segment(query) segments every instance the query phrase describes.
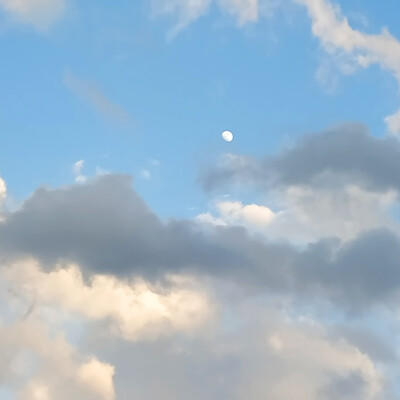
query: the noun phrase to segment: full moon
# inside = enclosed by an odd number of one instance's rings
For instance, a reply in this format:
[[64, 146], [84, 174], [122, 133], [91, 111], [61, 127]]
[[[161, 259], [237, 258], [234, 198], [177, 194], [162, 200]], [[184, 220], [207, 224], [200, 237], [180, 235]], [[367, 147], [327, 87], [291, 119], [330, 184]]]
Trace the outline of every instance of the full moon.
[[224, 131], [222, 134], [222, 138], [227, 142], [231, 142], [233, 140], [233, 136], [232, 132], [228, 131]]

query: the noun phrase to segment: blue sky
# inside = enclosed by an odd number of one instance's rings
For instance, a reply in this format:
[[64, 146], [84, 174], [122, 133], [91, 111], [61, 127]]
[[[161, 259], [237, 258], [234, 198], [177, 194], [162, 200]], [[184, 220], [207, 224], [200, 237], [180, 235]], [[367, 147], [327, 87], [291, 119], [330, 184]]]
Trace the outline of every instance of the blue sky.
[[[289, 4], [275, 10], [272, 15], [238, 29], [235, 19], [213, 6], [208, 14], [194, 22], [170, 41], [165, 38], [177, 18], [152, 17], [152, 8], [148, 3], [123, 1], [113, 5], [91, 2], [83, 4], [68, 3], [65, 16], [42, 32], [29, 25], [11, 23], [3, 12], [1, 96], [2, 109], [1, 132], [3, 147], [0, 169], [7, 180], [10, 194], [21, 200], [39, 185], [48, 184], [55, 186], [73, 181], [71, 169], [76, 160], [85, 159], [85, 174], [93, 175], [97, 167], [110, 171], [124, 172], [138, 176], [140, 169], [149, 169], [149, 159], [161, 161], [155, 179], [145, 182], [136, 177], [139, 190], [156, 210], [165, 216], [186, 215], [188, 207], [203, 207], [205, 200], [195, 183], [198, 167], [210, 157], [228, 151], [260, 155], [275, 151], [283, 144], [309, 131], [317, 131], [343, 121], [363, 121], [375, 136], [385, 134], [384, 118], [398, 107], [397, 85], [390, 75], [375, 67], [347, 76], [332, 71], [334, 88], [322, 87], [315, 78], [316, 71], [325, 56], [318, 41], [311, 35], [309, 18], [300, 6]], [[395, 17], [371, 2], [364, 3], [353, 1], [343, 5], [344, 12], [369, 32], [376, 33], [385, 25], [396, 35]], [[126, 118], [99, 109], [84, 95], [75, 93], [64, 83], [67, 73], [82, 86], [91, 84], [107, 101], [124, 111]], [[228, 146], [220, 141], [220, 131], [230, 128], [236, 135], [235, 142]], [[23, 159], [30, 168], [22, 168], [19, 159]]]
[[[47, 400], [210, 399], [336, 400], [341, 399], [390, 400], [400, 399], [398, 383], [400, 273], [399, 182], [400, 154], [400, 48], [399, 3], [393, 0], [383, 2], [354, 0], [121, 0], [116, 2], [60, 0], [0, 0], [0, 398], [7, 400]], [[234, 140], [227, 144], [220, 135], [226, 129], [233, 131]]]

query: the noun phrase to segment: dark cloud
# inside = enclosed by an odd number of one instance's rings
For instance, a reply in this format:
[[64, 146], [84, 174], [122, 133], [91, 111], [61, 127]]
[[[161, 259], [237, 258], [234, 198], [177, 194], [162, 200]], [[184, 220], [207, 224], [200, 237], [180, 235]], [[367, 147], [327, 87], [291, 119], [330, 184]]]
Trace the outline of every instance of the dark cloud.
[[400, 269], [398, 265], [400, 250], [398, 238], [388, 230], [373, 231], [345, 244], [334, 239], [322, 240], [301, 250], [287, 243], [273, 243], [249, 236], [243, 228], [218, 227], [207, 231], [192, 221], [176, 220], [163, 223], [134, 191], [129, 176], [107, 175], [84, 184], [53, 190], [42, 188], [36, 191], [18, 211], [10, 214], [0, 226], [0, 247], [3, 258], [32, 256], [49, 265], [61, 259], [79, 263], [84, 271], [107, 273], [123, 276], [137, 274], [152, 278], [162, 277], [165, 273], [187, 271], [215, 276], [227, 280], [234, 280], [244, 286], [248, 284], [255, 288], [293, 294], [317, 295], [360, 307], [376, 301], [385, 300], [397, 292], [400, 282]]
[[345, 302], [355, 307], [371, 303], [378, 300], [383, 300], [388, 298], [399, 290], [400, 280], [400, 270], [398, 262], [400, 258], [400, 245], [398, 237], [387, 229], [378, 229], [362, 235], [354, 240], [335, 248], [338, 244], [333, 241], [321, 241], [309, 247], [297, 257], [294, 270], [302, 287], [322, 292], [339, 302]]
[[218, 166], [207, 171], [201, 179], [204, 188], [208, 190], [233, 182], [242, 182], [251, 183], [266, 187], [271, 186], [306, 184], [311, 185], [332, 185], [345, 182], [358, 184], [368, 189], [382, 191], [390, 189], [400, 190], [400, 142], [392, 137], [379, 138], [371, 136], [363, 125], [357, 124], [348, 124], [321, 133], [305, 135], [291, 148], [275, 156], [262, 160], [255, 160], [249, 157], [233, 156]]
[[47, 263], [52, 263], [60, 259], [77, 262], [93, 271], [119, 274], [138, 272], [150, 274], [160, 269], [174, 271], [184, 266], [201, 265], [216, 269], [227, 264], [234, 266], [240, 262], [241, 256], [234, 251], [228, 251], [212, 242], [189, 222], [181, 221], [174, 221], [164, 224], [147, 206], [132, 188], [130, 176], [108, 175], [99, 178], [82, 185], [77, 185], [55, 190], [40, 188], [26, 201], [20, 210], [9, 215], [0, 228], [0, 242], [3, 255], [31, 255]]

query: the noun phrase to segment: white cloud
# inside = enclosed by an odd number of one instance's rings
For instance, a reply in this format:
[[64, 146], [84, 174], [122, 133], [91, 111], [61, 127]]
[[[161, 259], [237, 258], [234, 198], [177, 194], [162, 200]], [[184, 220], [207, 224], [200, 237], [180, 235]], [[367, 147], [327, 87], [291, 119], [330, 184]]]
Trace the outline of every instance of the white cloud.
[[87, 179], [82, 173], [82, 172], [84, 165], [84, 160], [80, 160], [76, 162], [75, 162], [73, 167], [73, 171], [75, 176], [75, 181], [78, 183], [84, 183]]
[[270, 224], [274, 217], [274, 213], [267, 207], [255, 204], [250, 204], [246, 205], [237, 201], [216, 201], [215, 206], [219, 214], [218, 213], [218, 218], [209, 213], [204, 213], [197, 216], [196, 220], [202, 223], [211, 224], [217, 226], [222, 226], [233, 225], [244, 226], [252, 230], [263, 230], [266, 226]]
[[217, 207], [223, 219], [229, 223], [237, 223], [241, 225], [250, 224], [257, 227], [264, 227], [271, 223], [271, 222], [274, 217], [274, 213], [268, 207], [262, 206], [255, 204], [251, 204], [245, 205], [240, 202], [224, 201], [217, 203]]
[[[2, 384], [19, 394], [18, 398], [22, 400], [48, 400], [52, 399], [63, 400], [68, 400], [72, 398], [84, 398], [88, 400], [115, 400], [115, 395], [113, 382], [114, 368], [110, 365], [93, 358], [88, 360], [80, 354], [60, 335], [52, 336], [44, 324], [34, 319], [31, 318], [9, 324], [3, 322], [0, 326], [0, 350], [3, 362], [0, 362], [0, 371], [2, 378]], [[90, 376], [94, 380], [88, 381]]]
[[213, 308], [206, 294], [202, 291], [191, 281], [182, 277], [169, 277], [169, 287], [156, 287], [145, 281], [138, 279], [132, 282], [126, 282], [111, 276], [101, 275], [96, 275], [91, 278], [90, 284], [86, 284], [78, 267], [74, 265], [47, 273], [41, 270], [37, 262], [29, 261], [13, 265], [9, 268], [4, 269], [2, 276], [8, 282], [14, 285], [16, 292], [27, 293], [40, 304], [45, 304], [49, 307], [60, 307], [65, 310], [78, 314], [90, 320], [111, 320], [116, 333], [128, 340], [147, 339], [155, 339], [161, 335], [170, 334], [174, 332], [192, 332], [197, 328], [208, 321], [211, 316]]
[[191, 23], [207, 13], [212, 0], [152, 0], [152, 7], [155, 15], [177, 15], [177, 21], [173, 28], [169, 32], [167, 36], [169, 40], [174, 38], [177, 34], [185, 28]]
[[[177, 21], [175, 25], [168, 34], [168, 40], [174, 37], [191, 23], [208, 13], [209, 9], [213, 2], [217, 3], [219, 7], [222, 11], [232, 15], [236, 18], [239, 26], [242, 26], [247, 23], [257, 21], [259, 17], [259, 4], [258, 0], [152, 0], [152, 7], [155, 15], [172, 15], [177, 17]], [[264, 9], [270, 11], [269, 7], [264, 7]]]
[[258, 0], [218, 0], [221, 9], [235, 16], [237, 19], [239, 26], [241, 26], [249, 22], [253, 22], [258, 20], [259, 11], [258, 8]]
[[397, 111], [397, 112], [391, 115], [386, 117], [385, 120], [386, 123], [390, 132], [398, 134], [399, 132], [400, 134], [400, 110]]
[[79, 381], [85, 386], [89, 388], [92, 392], [96, 394], [97, 398], [106, 400], [107, 399], [114, 399], [114, 387], [113, 383], [114, 367], [110, 365], [101, 362], [95, 358], [91, 358], [90, 360], [80, 365], [77, 373]]
[[324, 399], [331, 398], [324, 392], [329, 385], [328, 376], [334, 376], [345, 377], [355, 373], [360, 376], [365, 384], [357, 395], [364, 399], [376, 399], [382, 388], [382, 378], [378, 370], [372, 361], [355, 347], [343, 341], [332, 341], [324, 337], [324, 332], [306, 325], [305, 326], [293, 324], [285, 327], [284, 324], [269, 340], [269, 344], [274, 352], [277, 363], [281, 365], [282, 371], [281, 379], [272, 382], [269, 391], [269, 397], [279, 399]]
[[382, 194], [364, 190], [354, 185], [348, 185], [344, 187], [327, 189], [319, 189], [302, 186], [291, 186], [283, 192], [275, 193], [274, 203], [279, 204], [280, 210], [276, 212], [265, 206], [255, 204], [245, 205], [237, 201], [216, 201], [213, 207], [218, 212], [215, 216], [209, 212], [201, 214], [196, 217], [199, 222], [219, 226], [237, 225], [246, 227], [249, 231], [260, 233], [269, 239], [287, 240], [299, 243], [313, 242], [325, 237], [337, 237], [343, 240], [353, 239], [363, 232], [385, 226], [396, 230], [396, 226], [389, 214], [391, 207], [396, 204], [397, 196], [393, 190]]
[[[380, 34], [368, 34], [352, 28], [349, 23], [347, 18], [343, 15], [339, 7], [335, 5], [328, 0], [292, 0], [305, 6], [312, 20], [312, 30], [314, 35], [320, 40], [323, 47], [330, 55], [334, 55], [338, 61], [339, 67], [346, 73], [351, 73], [356, 65], [365, 69], [372, 64], [376, 64], [392, 73], [400, 85], [400, 41], [390, 34], [386, 28], [383, 28]], [[394, 134], [400, 134], [399, 110], [395, 115], [385, 118], [390, 132]], [[344, 54], [348, 57], [346, 59], [342, 58]]]
[[61, 18], [64, 13], [66, 8], [66, 4], [65, 0], [0, 0], [0, 6], [18, 22], [32, 24], [37, 30], [44, 30], [48, 28], [58, 20]]
[[4, 201], [6, 197], [7, 190], [5, 181], [0, 177], [0, 206]]

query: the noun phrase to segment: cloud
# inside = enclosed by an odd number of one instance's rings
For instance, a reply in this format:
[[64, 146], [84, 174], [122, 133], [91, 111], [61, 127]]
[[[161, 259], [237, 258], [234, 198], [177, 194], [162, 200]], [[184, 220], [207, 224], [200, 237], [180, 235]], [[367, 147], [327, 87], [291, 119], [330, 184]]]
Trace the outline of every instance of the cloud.
[[[352, 73], [355, 67], [359, 67], [366, 68], [373, 64], [376, 64], [392, 73], [399, 84], [400, 82], [400, 41], [390, 34], [386, 28], [383, 28], [380, 34], [368, 34], [351, 27], [347, 19], [342, 13], [339, 7], [328, 0], [294, 0], [295, 2], [305, 6], [312, 21], [312, 30], [314, 35], [320, 40], [323, 47], [330, 55], [338, 56], [345, 55], [348, 57], [343, 62], [339, 60], [339, 68], [346, 73]], [[400, 134], [400, 121], [397, 115], [400, 111], [385, 119], [388, 125], [389, 131], [394, 134]]]
[[337, 237], [344, 241], [356, 238], [359, 234], [381, 227], [388, 227], [396, 231], [397, 227], [390, 215], [390, 211], [397, 203], [397, 194], [392, 191], [377, 193], [364, 190], [355, 185], [345, 185], [339, 189], [335, 188], [318, 188], [301, 185], [290, 185], [286, 189], [275, 192], [274, 204], [279, 204], [279, 210], [275, 212], [263, 205], [252, 204], [244, 205], [240, 202], [216, 202], [215, 207], [217, 214], [206, 213], [200, 214], [196, 219], [202, 222], [223, 226], [244, 226], [251, 232], [259, 233], [269, 240], [288, 240], [297, 244], [305, 244], [314, 242], [327, 237]]
[[[75, 398], [111, 400], [130, 397], [187, 399], [189, 392], [194, 400], [206, 398], [237, 399], [291, 398], [296, 395], [301, 400], [336, 400], [339, 393], [344, 398], [354, 396], [369, 400], [378, 400], [390, 387], [390, 380], [382, 380], [381, 365], [388, 360], [379, 356], [379, 340], [362, 341], [363, 329], [355, 332], [335, 325], [325, 307], [328, 302], [337, 319], [343, 312], [368, 310], [367, 316], [379, 314], [377, 305], [384, 304], [386, 319], [398, 303], [400, 282], [398, 263], [400, 252], [399, 237], [388, 228], [359, 233], [352, 240], [322, 239], [303, 247], [252, 236], [243, 228], [228, 225], [252, 223], [263, 229], [275, 223], [278, 214], [265, 207], [224, 200], [219, 206], [226, 225], [202, 229], [198, 222], [187, 220], [162, 221], [133, 190], [130, 176], [104, 175], [81, 183], [55, 189], [37, 189], [18, 210], [7, 213], [0, 225], [1, 260], [0, 268], [0, 369], [2, 382], [22, 399]], [[315, 314], [328, 320], [326, 324], [310, 317], [310, 310], [317, 310]], [[352, 318], [352, 324], [363, 319]]]
[[152, 7], [154, 15], [177, 15], [177, 21], [173, 28], [169, 32], [167, 36], [169, 40], [174, 38], [177, 34], [191, 23], [208, 12], [209, 7], [213, 0], [194, 0], [190, 1], [180, 0], [152, 0]]
[[359, 124], [347, 124], [316, 134], [307, 134], [299, 140], [289, 149], [280, 153], [276, 156], [260, 160], [238, 155], [230, 155], [226, 157], [215, 167], [203, 174], [201, 181], [206, 191], [227, 183], [241, 183], [248, 182], [264, 188], [271, 187], [285, 187], [291, 185], [310, 185], [323, 187], [347, 184], [357, 185], [368, 190], [384, 192], [391, 190], [400, 191], [400, 179], [397, 172], [400, 168], [400, 143], [393, 137], [378, 138], [370, 135], [365, 127]]
[[46, 30], [63, 16], [66, 8], [66, 4], [65, 0], [0, 0], [0, 6], [14, 19], [18, 22], [32, 25], [39, 30]]
[[0, 246], [4, 262], [32, 257], [40, 261], [46, 270], [52, 270], [57, 262], [70, 262], [79, 264], [86, 278], [97, 274], [111, 274], [122, 277], [140, 277], [154, 281], [171, 274], [192, 274], [241, 283], [256, 292], [265, 289], [291, 296], [303, 295], [305, 289], [308, 296], [333, 300], [342, 304], [346, 308], [363, 308], [371, 304], [392, 301], [397, 298], [399, 279], [395, 260], [399, 257], [399, 239], [392, 230], [385, 228], [362, 232], [356, 238], [342, 242], [336, 238], [319, 239], [301, 249], [286, 242], [275, 242], [253, 237], [240, 227], [219, 226], [205, 230], [195, 221], [177, 220], [162, 222], [133, 190], [129, 176], [105, 175], [81, 184], [55, 190], [39, 189], [17, 211], [8, 214], [0, 225]]
[[232, 15], [236, 17], [238, 25], [242, 26], [247, 23], [257, 21], [259, 16], [259, 4], [258, 0], [193, 0], [189, 1], [183, 0], [152, 0], [153, 13], [156, 15], [177, 15], [177, 21], [174, 27], [169, 32], [167, 37], [169, 40], [174, 38], [176, 35], [190, 24], [199, 18], [207, 14], [212, 4], [216, 3], [222, 11]]
[[243, 203], [236, 201], [216, 201], [215, 208], [219, 211], [219, 216], [216, 218], [208, 213], [204, 213], [197, 216], [196, 219], [201, 222], [210, 223], [217, 226], [223, 226], [234, 225], [243, 226], [249, 228], [255, 228], [262, 229], [269, 225], [275, 216], [273, 212], [268, 207], [252, 204], [244, 205]]
[[218, 0], [221, 9], [237, 17], [239, 27], [249, 22], [254, 22], [258, 20], [259, 13], [258, 4], [258, 0]]
[[53, 271], [47, 273], [41, 269], [37, 262], [31, 261], [24, 261], [8, 266], [1, 271], [2, 279], [17, 293], [24, 293], [43, 307], [57, 308], [83, 316], [86, 320], [101, 321], [112, 321], [111, 325], [116, 334], [127, 340], [154, 340], [161, 336], [179, 332], [189, 333], [207, 322], [212, 316], [212, 305], [204, 292], [189, 279], [182, 276], [169, 276], [165, 285], [153, 285], [142, 279], [135, 279], [131, 281], [124, 281], [110, 275], [93, 275], [90, 279], [90, 283], [86, 283], [78, 266], [74, 265], [60, 266]]
[[3, 203], [6, 197], [7, 190], [6, 188], [6, 184], [4, 180], [0, 177], [0, 206]]
[[111, 365], [101, 362], [93, 357], [87, 359], [79, 354], [62, 336], [52, 337], [45, 325], [38, 321], [30, 319], [23, 321], [19, 321], [9, 324], [1, 323], [0, 336], [0, 347], [2, 358], [0, 365], [0, 375], [2, 379], [2, 385], [16, 392], [22, 400], [44, 400], [56, 398], [62, 400], [73, 398], [84, 398], [88, 400], [115, 400], [115, 395], [113, 381], [114, 369]]
[[69, 72], [64, 74], [63, 81], [65, 87], [78, 97], [94, 108], [99, 114], [117, 122], [122, 123], [130, 122], [132, 118], [128, 112], [121, 106], [111, 101], [101, 89], [95, 84], [82, 79], [79, 79]]
[[192, 222], [181, 220], [174, 220], [164, 223], [152, 212], [132, 188], [130, 176], [104, 175], [82, 184], [54, 190], [42, 188], [37, 190], [16, 213], [10, 214], [0, 228], [0, 237], [5, 239], [3, 250], [8, 253], [32, 255], [47, 263], [53, 263], [60, 259], [72, 260], [92, 271], [113, 273], [117, 275], [135, 273], [150, 276], [165, 270], [178, 271], [185, 267], [200, 265], [211, 268], [227, 264], [234, 266], [242, 263], [240, 254], [227, 249], [202, 233]]
[[82, 174], [82, 170], [84, 165], [84, 160], [80, 160], [76, 162], [75, 162], [73, 166], [73, 171], [75, 176], [75, 180], [77, 183], [81, 183], [85, 182], [87, 178]]
[[[398, 232], [397, 224], [392, 218], [393, 210], [397, 207], [400, 189], [400, 181], [396, 171], [400, 169], [400, 146], [398, 140], [392, 137], [379, 138], [371, 136], [363, 125], [347, 124], [319, 133], [307, 134], [298, 140], [289, 148], [262, 159], [230, 154], [226, 155], [213, 167], [208, 169], [201, 177], [202, 186], [208, 191], [233, 186], [241, 189], [250, 187], [261, 191], [268, 198], [266, 206], [274, 210], [274, 219], [260, 231], [271, 239], [281, 238], [308, 243], [324, 237], [334, 236], [346, 240], [354, 238], [362, 232], [381, 227], [388, 227]], [[219, 210], [216, 218], [228, 222], [223, 212]]]
[[[333, 338], [328, 335], [324, 327], [313, 321], [287, 317], [284, 311], [274, 308], [273, 304], [264, 301], [257, 304], [253, 301], [241, 301], [239, 308], [224, 303], [224, 310], [229, 309], [230, 322], [234, 314], [235, 326], [223, 323], [221, 318], [219, 325], [199, 338], [183, 341], [173, 339], [146, 346], [135, 344], [124, 345], [115, 356], [116, 362], [126, 374], [126, 383], [121, 376], [119, 381], [123, 396], [127, 397], [133, 391], [141, 398], [157, 398], [162, 392], [167, 399], [185, 400], [190, 392], [194, 400], [205, 398], [232, 399], [251, 399], [260, 400], [265, 398], [311, 400], [336, 400], [335, 393], [331, 389], [335, 382], [339, 384], [344, 398], [355, 393], [364, 399], [378, 399], [383, 393], [385, 383], [379, 370], [378, 365], [355, 345], [341, 339], [340, 335]], [[346, 384], [349, 379], [358, 385], [349, 389]], [[271, 346], [271, 337], [280, 342], [280, 346]], [[133, 374], [137, 380], [129, 379], [129, 387], [127, 378]], [[151, 385], [155, 380], [158, 385]], [[136, 359], [136, 363], [128, 362]]]

